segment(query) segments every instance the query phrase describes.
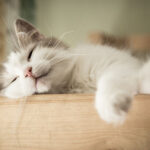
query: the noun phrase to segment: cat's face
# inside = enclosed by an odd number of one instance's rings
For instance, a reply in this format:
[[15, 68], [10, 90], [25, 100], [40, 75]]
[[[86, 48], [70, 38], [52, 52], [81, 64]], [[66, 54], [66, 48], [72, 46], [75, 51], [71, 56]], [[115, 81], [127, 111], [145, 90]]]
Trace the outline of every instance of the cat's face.
[[67, 72], [66, 66], [68, 65], [68, 60], [66, 56], [67, 55], [66, 46], [61, 42], [53, 38], [47, 39], [41, 34], [30, 24], [20, 19], [15, 22], [15, 29], [19, 45], [19, 50], [15, 52], [11, 52], [8, 58], [8, 61], [3, 64], [4, 68], [1, 72], [0, 86], [2, 95], [12, 98], [17, 98], [31, 95], [35, 93], [45, 93], [53, 91], [57, 87], [62, 84], [64, 76]]

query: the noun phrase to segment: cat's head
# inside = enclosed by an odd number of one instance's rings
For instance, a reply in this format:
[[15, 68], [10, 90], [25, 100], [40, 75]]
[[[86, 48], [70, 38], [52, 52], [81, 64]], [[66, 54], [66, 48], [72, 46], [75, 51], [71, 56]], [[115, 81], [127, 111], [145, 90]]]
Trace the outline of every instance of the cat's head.
[[1, 95], [6, 96], [12, 98], [17, 98], [31, 95], [35, 93], [41, 93], [54, 92], [54, 90], [63, 84], [63, 79], [67, 72], [69, 68], [68, 63], [69, 65], [68, 59], [71, 59], [66, 57], [68, 52], [66, 51], [67, 47], [64, 43], [52, 37], [51, 38], [47, 38], [42, 34], [34, 27], [29, 23], [21, 19], [17, 19], [15, 23], [15, 31], [18, 42], [19, 48], [18, 50], [12, 51], [8, 57], [8, 60], [3, 64], [3, 68], [0, 75], [0, 91]]

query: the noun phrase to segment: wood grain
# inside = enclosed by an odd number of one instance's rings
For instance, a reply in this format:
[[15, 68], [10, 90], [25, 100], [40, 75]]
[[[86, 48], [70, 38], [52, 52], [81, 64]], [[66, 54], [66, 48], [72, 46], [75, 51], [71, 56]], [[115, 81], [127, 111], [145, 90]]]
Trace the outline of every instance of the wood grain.
[[1, 97], [0, 100], [0, 150], [150, 150], [150, 95], [140, 95], [136, 96], [131, 110], [128, 115], [127, 120], [122, 126], [114, 126], [106, 123], [100, 119], [93, 105], [93, 101], [94, 97], [93, 95], [36, 95], [25, 99], [13, 100]]

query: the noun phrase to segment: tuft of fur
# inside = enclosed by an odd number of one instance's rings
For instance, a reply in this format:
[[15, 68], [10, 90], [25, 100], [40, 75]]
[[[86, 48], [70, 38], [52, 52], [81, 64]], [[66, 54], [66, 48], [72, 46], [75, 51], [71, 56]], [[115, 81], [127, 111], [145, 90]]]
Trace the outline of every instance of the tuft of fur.
[[[7, 60], [3, 65], [4, 69], [1, 73], [0, 88], [1, 86], [1, 95], [13, 98], [18, 98], [31, 95], [37, 93], [96, 93], [95, 100], [95, 106], [101, 118], [109, 123], [122, 123], [125, 119], [130, 107], [132, 103], [133, 96], [139, 92], [150, 93], [150, 77], [149, 79], [150, 71], [150, 62], [143, 63], [134, 57], [124, 51], [119, 51], [115, 48], [109, 46], [91, 45], [82, 45], [75, 48], [69, 48], [62, 42], [54, 38], [47, 38], [30, 24], [23, 20], [20, 19], [16, 21], [15, 28], [18, 41], [20, 47], [19, 51], [12, 51]], [[32, 73], [35, 77], [25, 77], [25, 71], [30, 67], [32, 67]]]

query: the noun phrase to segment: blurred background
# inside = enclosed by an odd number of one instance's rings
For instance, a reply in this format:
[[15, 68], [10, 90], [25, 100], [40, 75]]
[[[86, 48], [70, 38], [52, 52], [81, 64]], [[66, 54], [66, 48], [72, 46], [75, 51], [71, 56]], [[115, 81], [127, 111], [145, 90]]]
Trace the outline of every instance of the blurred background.
[[[101, 33], [106, 33], [114, 36], [115, 37], [124, 37], [134, 35], [150, 35], [150, 0], [0, 0], [0, 61], [2, 61], [11, 49], [11, 44], [13, 41], [11, 37], [12, 30], [14, 21], [17, 17], [21, 17], [27, 20], [33, 24], [43, 33], [48, 36], [55, 36], [62, 39], [71, 46], [82, 43], [86, 41], [87, 37], [89, 37], [91, 41], [100, 38], [99, 35]], [[149, 39], [147, 43], [150, 43]]]

